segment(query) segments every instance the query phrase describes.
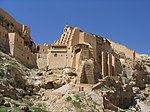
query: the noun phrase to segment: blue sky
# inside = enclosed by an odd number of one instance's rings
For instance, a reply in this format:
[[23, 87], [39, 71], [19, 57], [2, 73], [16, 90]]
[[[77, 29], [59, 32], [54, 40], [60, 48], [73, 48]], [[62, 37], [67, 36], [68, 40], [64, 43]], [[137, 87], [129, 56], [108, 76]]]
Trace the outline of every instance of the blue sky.
[[47, 43], [53, 43], [53, 41], [60, 38], [60, 36], [63, 32], [63, 28], [66, 24], [68, 25], [80, 27], [83, 31], [96, 34], [110, 39], [116, 42], [124, 45], [131, 49], [132, 49], [140, 53], [150, 54], [150, 0], [0, 0], [0, 6], [17, 20], [21, 23], [25, 24], [31, 28], [31, 33], [32, 37], [35, 42], [40, 44]]

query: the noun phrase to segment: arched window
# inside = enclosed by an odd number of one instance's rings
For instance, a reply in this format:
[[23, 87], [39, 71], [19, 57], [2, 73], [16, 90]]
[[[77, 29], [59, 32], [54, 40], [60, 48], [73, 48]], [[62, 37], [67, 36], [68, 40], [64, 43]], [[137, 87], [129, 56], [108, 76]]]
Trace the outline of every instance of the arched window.
[[40, 46], [37, 46], [37, 51], [40, 51]]
[[57, 57], [57, 53], [56, 54], [55, 52], [54, 57]]

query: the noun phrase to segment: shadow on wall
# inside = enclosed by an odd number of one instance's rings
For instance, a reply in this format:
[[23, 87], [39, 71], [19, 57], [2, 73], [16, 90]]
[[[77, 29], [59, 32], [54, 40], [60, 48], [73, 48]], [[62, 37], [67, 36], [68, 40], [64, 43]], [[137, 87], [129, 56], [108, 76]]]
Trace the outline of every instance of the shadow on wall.
[[82, 71], [81, 78], [81, 83], [88, 83], [88, 80], [87, 75], [85, 70], [85, 66], [84, 66]]

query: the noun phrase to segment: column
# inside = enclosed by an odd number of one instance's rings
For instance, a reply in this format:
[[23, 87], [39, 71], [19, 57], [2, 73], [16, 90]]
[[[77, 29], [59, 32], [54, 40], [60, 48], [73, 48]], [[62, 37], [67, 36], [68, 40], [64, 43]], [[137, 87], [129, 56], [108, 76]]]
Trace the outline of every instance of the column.
[[108, 54], [108, 75], [111, 76], [112, 76], [112, 55], [110, 54]]
[[106, 75], [106, 60], [105, 53], [106, 52], [102, 51], [102, 77], [103, 79]]
[[116, 74], [116, 57], [112, 56], [112, 69], [113, 67], [112, 72], [112, 76], [115, 76]]

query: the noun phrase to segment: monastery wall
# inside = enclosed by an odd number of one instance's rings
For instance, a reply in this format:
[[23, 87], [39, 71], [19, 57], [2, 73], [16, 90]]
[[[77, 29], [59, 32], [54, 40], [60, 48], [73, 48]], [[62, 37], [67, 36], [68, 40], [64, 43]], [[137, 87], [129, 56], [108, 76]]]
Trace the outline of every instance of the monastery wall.
[[47, 54], [48, 53], [48, 49], [50, 49], [50, 45], [49, 44], [39, 45], [41, 44], [36, 44], [36, 51], [41, 54]]
[[80, 39], [79, 35], [80, 33], [80, 29], [76, 27], [75, 27], [72, 32], [72, 35], [70, 39], [70, 44], [68, 45], [73, 46], [79, 43], [79, 37]]
[[36, 54], [31, 52], [31, 50], [28, 46], [24, 46], [24, 39], [17, 34], [15, 33], [9, 33], [8, 36], [9, 40], [9, 44], [10, 50], [11, 55], [17, 59], [19, 59], [21, 62], [25, 64], [29, 67], [35, 67], [37, 66], [36, 61]]
[[76, 45], [75, 45], [73, 50], [74, 54], [74, 64], [76, 71], [77, 75], [78, 73], [77, 83], [94, 83], [94, 73], [93, 75], [94, 68], [93, 64], [92, 64], [86, 61], [89, 60], [90, 57], [88, 56], [90, 56], [89, 53], [90, 52], [88, 47], [90, 46], [83, 44], [78, 44]]
[[68, 63], [68, 56], [71, 56], [66, 52], [68, 52], [67, 47], [67, 46], [52, 45], [52, 46], [49, 53], [48, 52], [48, 56], [49, 64], [48, 62], [49, 68], [60, 68], [67, 67]]
[[5, 48], [7, 44], [7, 35], [8, 37], [7, 31], [4, 27], [0, 26], [0, 47]]
[[46, 68], [44, 67], [48, 66], [48, 59], [46, 58], [48, 58], [47, 54], [43, 54], [37, 53], [37, 60], [36, 60], [38, 68]]
[[[97, 50], [96, 52], [96, 37], [90, 34], [81, 32], [80, 36], [82, 37], [79, 37], [79, 43], [89, 44], [92, 48], [92, 52], [93, 50], [92, 54], [94, 58], [95, 59], [96, 59], [97, 55], [96, 54]], [[94, 60], [94, 61], [95, 61], [96, 60]]]
[[5, 17], [3, 18], [7, 18], [5, 19], [9, 21], [9, 22], [14, 24], [14, 27], [15, 25], [17, 29], [21, 31], [22, 27], [22, 24], [19, 23], [11, 16], [1, 8], [0, 9], [0, 16]]
[[37, 58], [37, 60], [36, 60], [38, 68], [43, 68], [47, 66], [48, 66], [48, 56], [47, 55], [50, 48], [50, 45], [46, 44], [42, 45], [36, 44]]

